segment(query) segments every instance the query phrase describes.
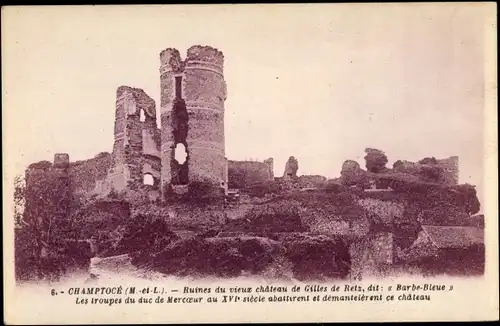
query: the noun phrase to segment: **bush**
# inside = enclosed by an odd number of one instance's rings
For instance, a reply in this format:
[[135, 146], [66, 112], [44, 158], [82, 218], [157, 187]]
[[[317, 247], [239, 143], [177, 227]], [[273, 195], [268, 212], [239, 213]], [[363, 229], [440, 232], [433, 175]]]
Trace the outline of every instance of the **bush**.
[[339, 183], [341, 182], [337, 182], [333, 180], [328, 180], [324, 188], [325, 190], [325, 192], [334, 194], [343, 191], [345, 188], [346, 187]]
[[305, 232], [309, 230], [308, 227], [303, 224], [301, 219], [298, 205], [294, 205], [293, 202], [282, 200], [281, 201], [269, 203], [253, 207], [250, 211], [247, 212], [243, 218], [235, 220], [230, 220], [228, 224], [225, 227], [225, 231], [236, 232], [246, 232], [264, 234], [268, 234], [278, 232]]
[[123, 236], [117, 247], [118, 250], [123, 252], [140, 251], [156, 252], [163, 249], [166, 246], [173, 240], [177, 239], [177, 235], [170, 230], [165, 220], [160, 217], [150, 217], [139, 215], [128, 222], [125, 228]]
[[426, 157], [426, 158], [419, 160], [418, 163], [423, 164], [438, 164], [438, 162], [436, 158], [434, 157]]
[[271, 182], [264, 182], [252, 185], [252, 186], [247, 187], [244, 191], [250, 195], [250, 196], [259, 197], [261, 198], [268, 194], [279, 194], [282, 190], [281, 184], [277, 182], [273, 181], [269, 181]]
[[237, 250], [232, 250], [231, 245], [226, 242], [212, 243], [204, 239], [196, 238], [182, 239], [174, 243], [155, 256], [153, 262], [153, 268], [158, 271], [165, 274], [172, 274], [180, 276], [207, 275], [228, 276], [228, 277], [240, 275], [244, 258], [239, 254]]
[[293, 271], [294, 277], [300, 280], [305, 280], [331, 278], [344, 278], [349, 274], [351, 262], [349, 251], [345, 243], [339, 238], [334, 238], [323, 236], [296, 236], [286, 238], [284, 242], [287, 252], [287, 256], [293, 265]]
[[387, 171], [386, 165], [388, 161], [387, 157], [383, 151], [376, 149], [368, 148], [366, 149], [365, 150], [366, 156], [364, 157], [366, 162], [366, 167], [367, 171], [374, 173], [378, 173]]
[[240, 276], [244, 270], [252, 274], [259, 274], [272, 264], [277, 256], [285, 252], [279, 243], [268, 239], [254, 237], [252, 238], [234, 238], [217, 238], [208, 240], [200, 238], [181, 239], [173, 243], [155, 256], [153, 262], [153, 268], [162, 273], [180, 276], [201, 276], [234, 277]]
[[194, 181], [188, 184], [188, 197], [189, 201], [201, 203], [210, 201], [214, 199], [219, 199], [224, 197], [224, 189], [217, 184], [211, 181]]
[[42, 161], [34, 163], [33, 163], [28, 166], [29, 169], [48, 169], [52, 167], [52, 163], [48, 161]]
[[435, 165], [422, 165], [420, 171], [420, 176], [421, 174], [423, 180], [435, 182], [438, 182], [443, 181], [444, 170], [442, 167]]

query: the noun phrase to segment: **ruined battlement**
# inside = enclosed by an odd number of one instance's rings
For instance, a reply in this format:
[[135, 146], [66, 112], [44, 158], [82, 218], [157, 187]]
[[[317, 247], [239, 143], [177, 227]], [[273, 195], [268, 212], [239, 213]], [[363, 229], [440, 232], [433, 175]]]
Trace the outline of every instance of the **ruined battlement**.
[[173, 48], [167, 48], [160, 53], [160, 72], [162, 75], [166, 73], [171, 73], [177, 76], [188, 73], [193, 69], [201, 69], [214, 72], [223, 76], [224, 57], [223, 53], [214, 47], [208, 46], [194, 45], [187, 50], [186, 60], [183, 60], [178, 50]]
[[123, 85], [117, 88], [116, 95], [116, 101], [117, 105], [123, 102], [129, 101], [134, 102], [135, 106], [127, 114], [139, 114], [141, 108], [148, 114], [146, 115], [152, 118], [156, 118], [156, 103], [145, 91], [141, 89]]
[[160, 52], [160, 71], [162, 74], [166, 72], [173, 72], [175, 73], [182, 72], [184, 64], [179, 51], [173, 48], [168, 48]]
[[54, 158], [53, 167], [56, 168], [67, 168], [69, 167], [70, 157], [69, 159], [69, 154], [65, 153], [56, 153], [55, 155], [54, 153]]
[[214, 47], [208, 46], [195, 45], [189, 48], [187, 52], [187, 56], [186, 60], [187, 62], [194, 61], [200, 61], [214, 65], [223, 68], [224, 62], [224, 57], [223, 53]]
[[70, 161], [69, 154], [65, 153], [55, 153], [54, 156], [53, 162], [47, 161], [42, 161], [30, 164], [25, 172], [30, 173], [34, 173], [47, 172], [54, 169], [66, 169], [70, 167]]

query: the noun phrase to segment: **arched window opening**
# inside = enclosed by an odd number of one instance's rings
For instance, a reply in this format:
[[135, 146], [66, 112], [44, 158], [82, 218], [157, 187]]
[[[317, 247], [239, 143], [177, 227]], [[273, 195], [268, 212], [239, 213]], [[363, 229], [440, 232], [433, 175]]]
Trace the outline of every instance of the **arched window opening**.
[[149, 185], [153, 186], [154, 184], [154, 179], [152, 175], [148, 173], [146, 173], [145, 175], [144, 173], [143, 180], [143, 184], [145, 185]]
[[145, 121], [145, 115], [144, 110], [141, 109], [140, 112], [140, 121], [143, 122]]

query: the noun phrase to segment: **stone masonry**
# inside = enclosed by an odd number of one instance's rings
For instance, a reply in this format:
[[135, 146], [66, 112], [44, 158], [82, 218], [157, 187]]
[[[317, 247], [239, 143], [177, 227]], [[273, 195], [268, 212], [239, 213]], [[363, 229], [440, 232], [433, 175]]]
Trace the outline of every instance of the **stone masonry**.
[[156, 110], [154, 100], [146, 94], [143, 90], [126, 86], [121, 86], [117, 89], [116, 100], [116, 105], [115, 128], [114, 132], [115, 138], [113, 149], [113, 165], [108, 174], [107, 180], [113, 189], [121, 191], [127, 188], [133, 188], [138, 185], [143, 184], [145, 175], [151, 175], [154, 184], [158, 185], [160, 181], [160, 172], [161, 168], [160, 153], [160, 132], [156, 124]]
[[[161, 178], [162, 191], [166, 190], [169, 185], [183, 185], [195, 181], [207, 181], [227, 189], [227, 160], [225, 156], [224, 121], [224, 102], [226, 98], [226, 85], [223, 74], [224, 55], [216, 49], [209, 46], [193, 46], [188, 49], [186, 59], [183, 61], [178, 50], [170, 48], [163, 50], [160, 55], [161, 103], [161, 158], [162, 165]], [[180, 144], [184, 145], [187, 154], [186, 159], [182, 164], [175, 159], [175, 149]]]

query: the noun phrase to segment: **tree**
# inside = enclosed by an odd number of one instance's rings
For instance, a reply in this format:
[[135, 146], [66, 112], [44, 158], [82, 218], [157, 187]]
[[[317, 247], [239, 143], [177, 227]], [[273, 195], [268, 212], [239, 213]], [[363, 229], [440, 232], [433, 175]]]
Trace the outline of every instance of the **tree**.
[[366, 148], [365, 150], [366, 156], [365, 154], [366, 167], [367, 171], [374, 173], [378, 173], [385, 172], [387, 171], [386, 164], [388, 163], [388, 159], [384, 152], [380, 150], [371, 148]]
[[16, 230], [21, 227], [21, 223], [25, 204], [25, 184], [24, 180], [22, 176], [19, 175], [14, 178], [14, 220]]
[[58, 253], [61, 249], [61, 243], [69, 229], [67, 217], [69, 205], [69, 197], [68, 178], [66, 174], [48, 169], [28, 169], [25, 182], [19, 175], [16, 179], [14, 195], [16, 231], [16, 265], [23, 266], [23, 262], [31, 261], [32, 275], [41, 278], [58, 269]]

